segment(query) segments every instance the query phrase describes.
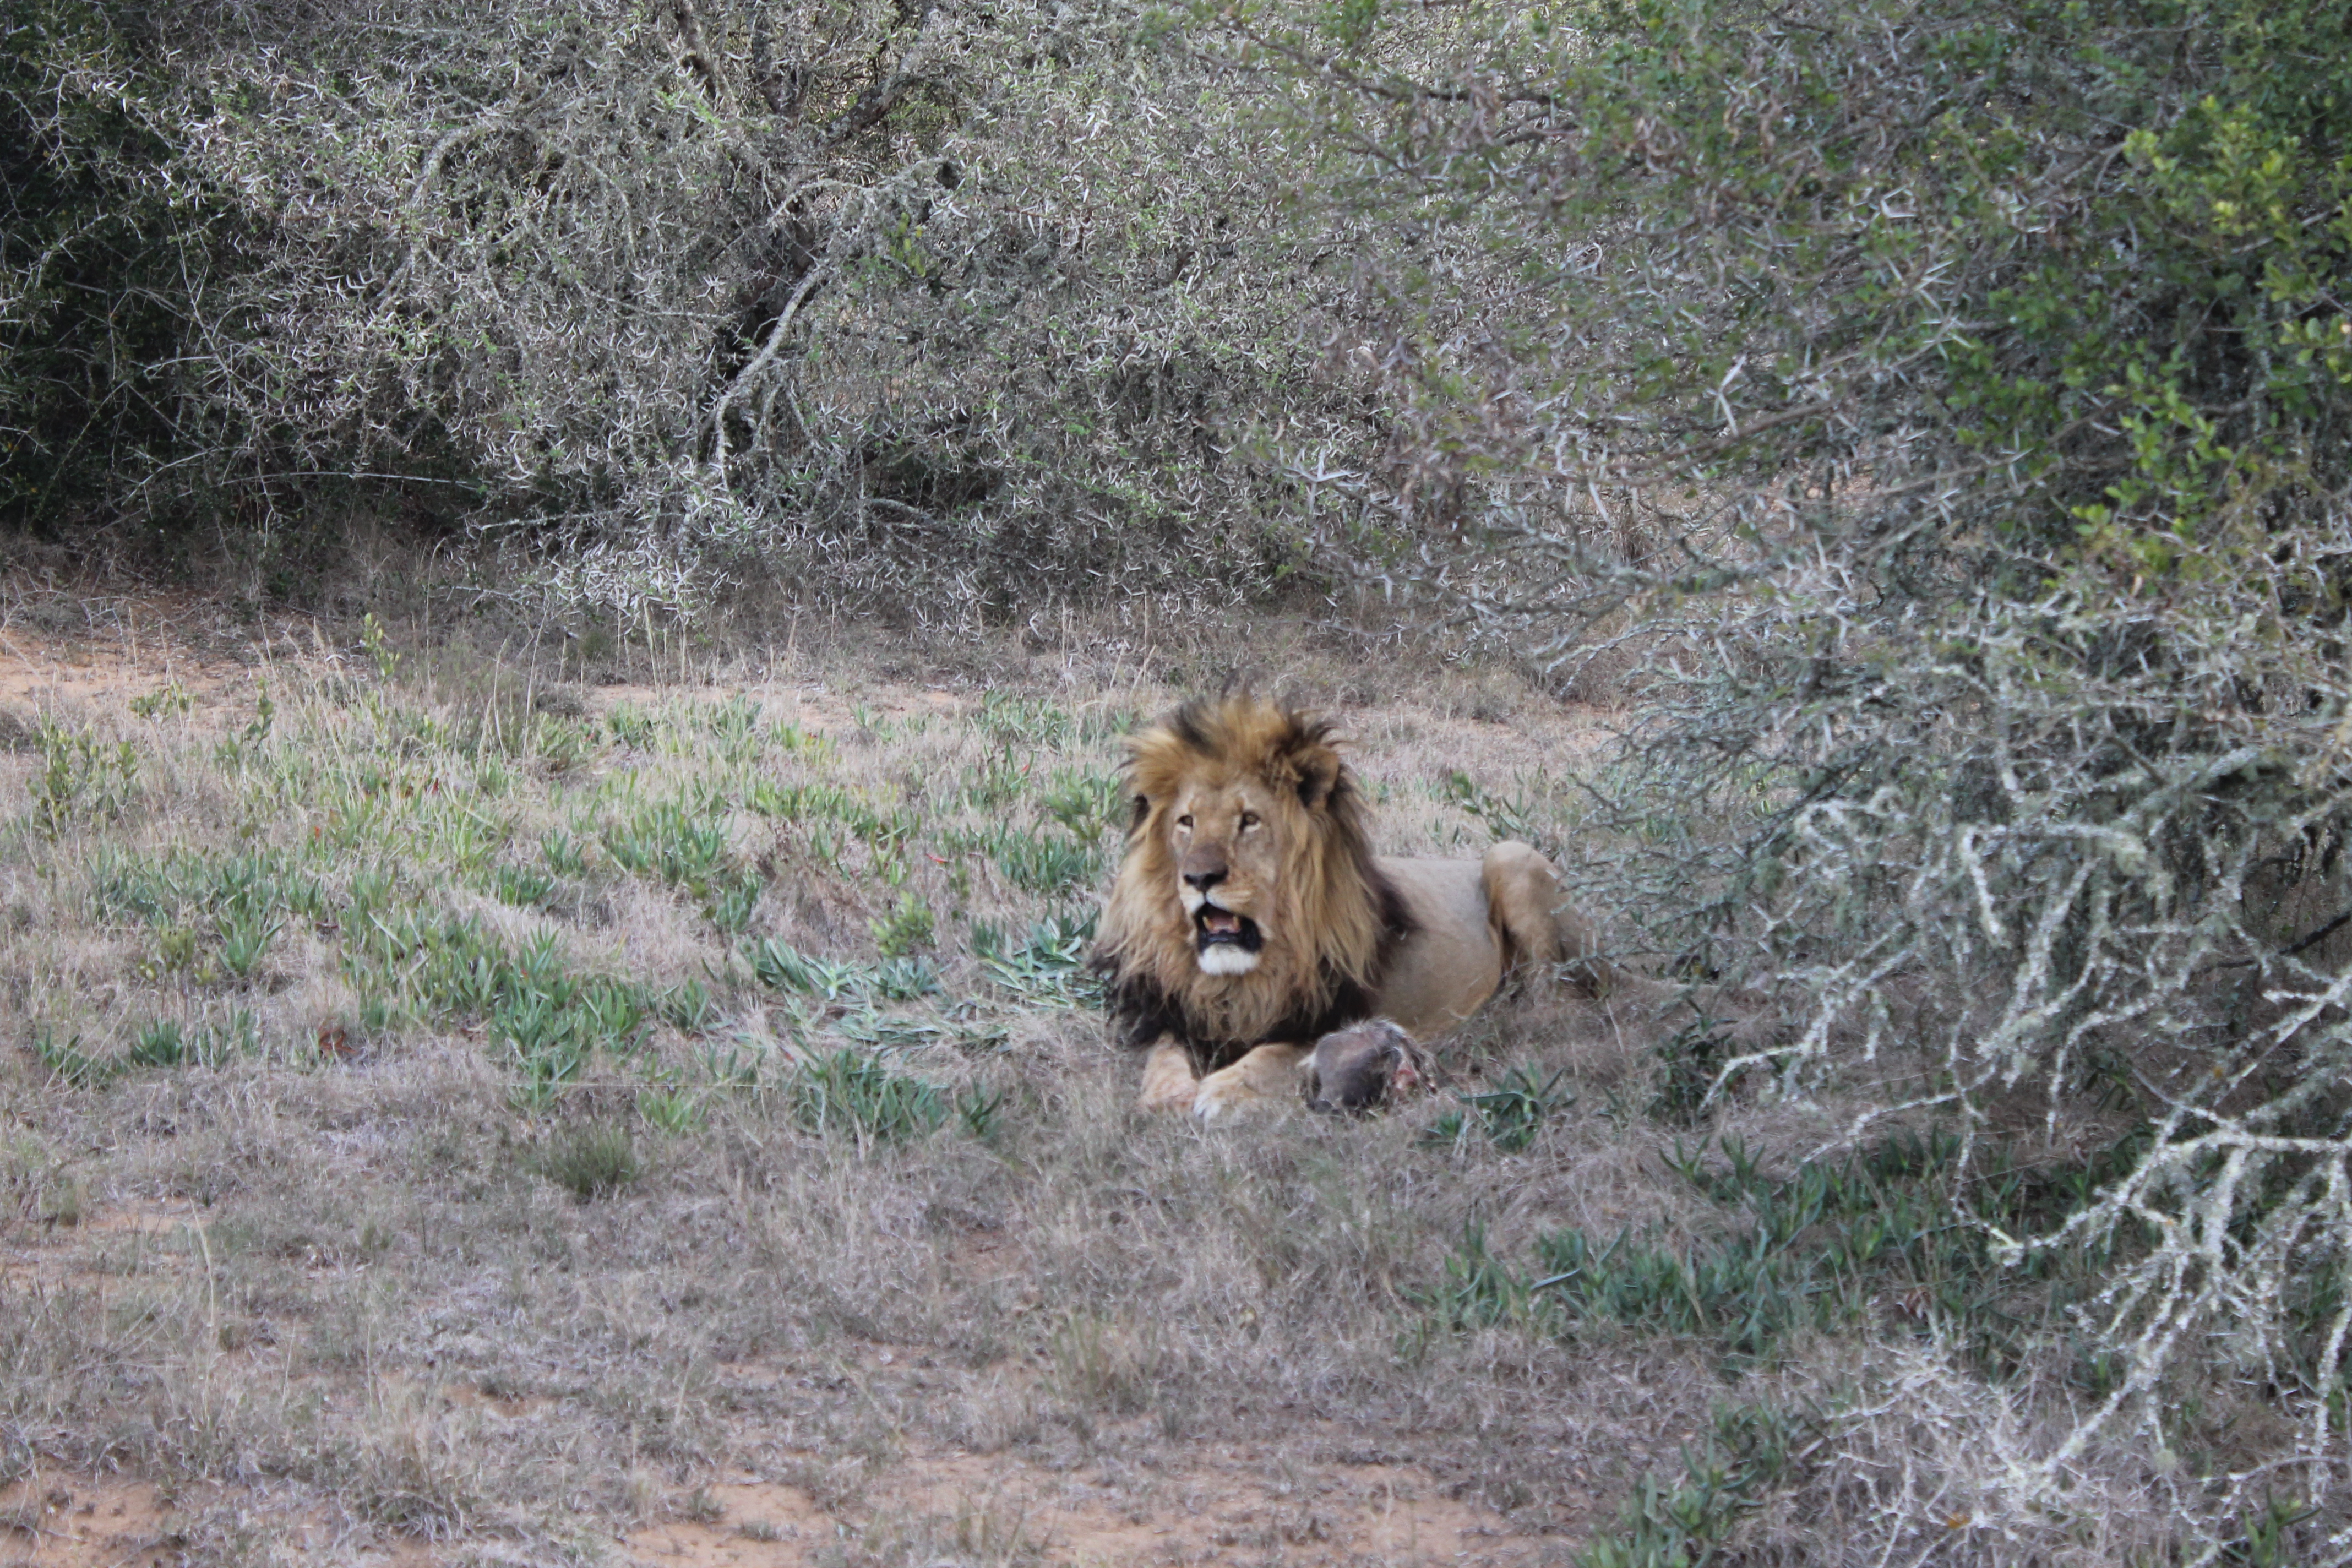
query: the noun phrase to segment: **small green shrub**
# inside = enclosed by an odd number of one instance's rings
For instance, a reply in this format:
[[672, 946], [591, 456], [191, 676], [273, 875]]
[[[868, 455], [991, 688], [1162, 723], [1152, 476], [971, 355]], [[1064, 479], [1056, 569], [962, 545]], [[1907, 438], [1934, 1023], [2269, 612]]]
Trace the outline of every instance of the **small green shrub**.
[[129, 1047], [118, 1058], [101, 1068], [105, 1077], [145, 1068], [217, 1067], [258, 1048], [258, 1027], [250, 1009], [233, 1009], [220, 1025], [167, 1017], [154, 1019], [141, 1028]]
[[135, 716], [144, 719], [155, 719], [170, 716], [184, 716], [193, 710], [194, 696], [175, 678], [167, 680], [162, 688], [131, 700], [127, 706]]
[[757, 979], [772, 989], [808, 995], [825, 1002], [850, 1001], [869, 1006], [877, 1001], [915, 1001], [940, 990], [939, 970], [929, 959], [917, 956], [887, 958], [873, 964], [829, 960], [803, 952], [778, 939], [764, 939], [744, 950]]
[[[1535, 1241], [1536, 1269], [1525, 1275], [1489, 1251], [1483, 1226], [1470, 1224], [1423, 1302], [1440, 1326], [1458, 1330], [1512, 1319], [1571, 1336], [1601, 1330], [1682, 1335], [1713, 1343], [1731, 1365], [1769, 1364], [1790, 1337], [1804, 1330], [1839, 1331], [1888, 1302], [1911, 1321], [1953, 1338], [1988, 1374], [2002, 1375], [2053, 1334], [2072, 1338], [2065, 1308], [2096, 1290], [2105, 1255], [2090, 1249], [2031, 1253], [2015, 1267], [2003, 1263], [1992, 1237], [2063, 1223], [2130, 1163], [2147, 1133], [2140, 1130], [2078, 1165], [2026, 1169], [2009, 1164], [2004, 1152], [1977, 1152], [1980, 1178], [1963, 1193], [1953, 1189], [1961, 1145], [1951, 1133], [1895, 1134], [1839, 1161], [1811, 1162], [1785, 1178], [1768, 1175], [1752, 1152], [1727, 1142], [1720, 1163], [1678, 1147], [1667, 1163], [1739, 1219], [1724, 1233], [1687, 1246], [1664, 1245], [1627, 1230], [1602, 1243], [1578, 1228], [1549, 1232]], [[2077, 1384], [2097, 1394], [2114, 1374], [2092, 1356], [2077, 1363]]]
[[1019, 942], [1011, 943], [996, 928], [982, 921], [971, 928], [971, 949], [991, 982], [1027, 1005], [1089, 1006], [1097, 1000], [1100, 989], [1087, 969], [1087, 954], [1098, 917], [1098, 910], [1091, 905], [1081, 912], [1055, 915], [1031, 926]]
[[1118, 774], [1058, 768], [1039, 794], [1039, 805], [1044, 813], [1083, 844], [1092, 844], [1112, 828], [1124, 826], [1127, 794]]
[[1484, 1224], [1475, 1218], [1467, 1222], [1453, 1253], [1444, 1260], [1443, 1281], [1436, 1289], [1419, 1298], [1443, 1328], [1456, 1331], [1486, 1327], [1507, 1321], [1523, 1320], [1528, 1317], [1532, 1290], [1507, 1263], [1490, 1252]]
[[763, 882], [755, 875], [746, 874], [736, 878], [718, 879], [710, 885], [704, 902], [705, 912], [715, 929], [724, 935], [736, 936], [748, 930], [763, 889]]
[[553, 877], [526, 866], [508, 864], [496, 868], [491, 878], [492, 891], [501, 901], [520, 908], [543, 908], [552, 897], [558, 885]]
[[552, 830], [542, 838], [542, 856], [550, 870], [558, 876], [582, 878], [587, 874], [584, 846], [570, 835]]
[[1574, 1555], [1575, 1568], [1692, 1568], [1717, 1560], [1717, 1553], [1740, 1519], [1756, 1509], [1801, 1466], [1804, 1442], [1815, 1428], [1812, 1420], [1760, 1405], [1739, 1405], [1717, 1409], [1710, 1434], [1696, 1447], [1684, 1447], [1685, 1479], [1670, 1488], [1651, 1472], [1641, 1479], [1613, 1526]]
[[933, 913], [928, 905], [910, 892], [902, 894], [891, 912], [868, 923], [877, 949], [885, 959], [901, 959], [932, 943], [935, 925]]
[[658, 732], [658, 724], [654, 717], [628, 705], [620, 705], [608, 711], [605, 721], [607, 731], [614, 742], [626, 748], [640, 751], [651, 751]]
[[30, 1044], [38, 1061], [59, 1078], [82, 1088], [105, 1084], [119, 1071], [115, 1063], [84, 1050], [78, 1032], [60, 1040], [47, 1026], [36, 1027]]
[[681, 1089], [649, 1086], [638, 1091], [635, 1103], [639, 1116], [649, 1125], [667, 1135], [678, 1137], [702, 1125], [703, 1109], [700, 1097], [692, 1091]]
[[749, 697], [739, 696], [709, 708], [702, 715], [703, 727], [713, 742], [713, 749], [723, 761], [740, 763], [754, 760], [763, 749], [765, 742], [757, 702]]
[[131, 1067], [173, 1067], [190, 1059], [194, 1054], [193, 1043], [179, 1020], [164, 1018], [152, 1021], [142, 1027], [123, 1058], [124, 1064]]
[[654, 804], [625, 821], [605, 826], [600, 839], [609, 857], [623, 868], [699, 893], [728, 857], [727, 836], [723, 823], [700, 818], [682, 801]]
[[803, 952], [780, 939], [766, 939], [752, 945], [746, 952], [757, 979], [772, 989], [811, 994], [825, 1000], [835, 999], [856, 988], [862, 966], [828, 960]]
[[819, 1133], [847, 1133], [861, 1142], [899, 1141], [937, 1131], [950, 1114], [949, 1101], [936, 1085], [890, 1070], [873, 1056], [854, 1048], [845, 1048], [805, 1062], [793, 1077], [790, 1101], [794, 1117], [805, 1129]]
[[611, 1124], [598, 1123], [559, 1130], [536, 1162], [538, 1173], [585, 1201], [606, 1196], [639, 1178], [643, 1170], [628, 1130]]
[[1513, 1153], [1526, 1149], [1547, 1122], [1573, 1104], [1574, 1095], [1561, 1087], [1564, 1069], [1539, 1082], [1528, 1066], [1515, 1066], [1493, 1089], [1481, 1094], [1457, 1096], [1461, 1108], [1443, 1112], [1420, 1137], [1424, 1146], [1457, 1146], [1466, 1141], [1475, 1127], [1497, 1149]]
[[580, 975], [567, 969], [559, 938], [552, 931], [510, 951], [478, 921], [415, 910], [386, 910], [345, 926], [342, 971], [364, 1001], [399, 1006], [425, 1020], [443, 1023], [478, 1021], [520, 1074], [512, 1092], [520, 1107], [543, 1108], [562, 1087], [576, 1080], [598, 1050], [620, 1053], [634, 1049], [653, 1010], [652, 994], [637, 983], [608, 975]]
[[42, 760], [27, 784], [34, 825], [41, 833], [53, 837], [79, 819], [110, 821], [119, 818], [137, 794], [138, 756], [129, 741], [108, 745], [91, 736], [67, 729], [45, 720], [36, 735]]
[[690, 1035], [704, 1032], [717, 1021], [719, 1013], [717, 1003], [700, 979], [689, 979], [659, 994], [655, 1000], [656, 1009], [664, 1021], [682, 1033]]
[[224, 917], [220, 926], [221, 959], [224, 967], [239, 981], [250, 980], [284, 921], [250, 910]]
[[1076, 736], [1077, 721], [1068, 704], [1048, 699], [1034, 699], [995, 692], [985, 693], [977, 721], [982, 731], [1001, 747], [1028, 751], [1066, 744]]
[[1695, 1127], [1714, 1090], [1723, 1065], [1731, 1058], [1731, 1048], [1724, 1020], [1701, 1012], [1654, 1048], [1660, 1068], [1657, 1091], [1646, 1108], [1652, 1119], [1679, 1127]]
[[1005, 831], [995, 846], [992, 857], [998, 870], [1016, 888], [1043, 898], [1058, 899], [1090, 888], [1103, 868], [1103, 858], [1096, 845], [1048, 833]]
[[2311, 1561], [2294, 1533], [2297, 1527], [2317, 1516], [2319, 1510], [2287, 1500], [2272, 1498], [2242, 1519], [2242, 1533], [2224, 1544], [2217, 1561], [2240, 1568], [2284, 1568]]
[[877, 1001], [911, 1002], [937, 994], [940, 989], [940, 974], [934, 963], [925, 956], [889, 957], [864, 970], [859, 983], [866, 996]]
[[1007, 1090], [988, 1091], [975, 1089], [956, 1095], [955, 1105], [957, 1118], [963, 1131], [976, 1140], [984, 1142], [992, 1141], [1002, 1128], [1002, 1114], [1009, 1098]]

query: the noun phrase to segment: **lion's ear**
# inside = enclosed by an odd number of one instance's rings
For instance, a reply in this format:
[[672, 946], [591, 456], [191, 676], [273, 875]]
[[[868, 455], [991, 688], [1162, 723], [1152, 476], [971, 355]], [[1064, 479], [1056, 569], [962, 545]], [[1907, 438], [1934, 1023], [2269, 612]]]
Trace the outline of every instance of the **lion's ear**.
[[1131, 816], [1129, 830], [1131, 835], [1142, 827], [1150, 813], [1150, 805], [1149, 796], [1139, 792], [1133, 796]]
[[1328, 747], [1318, 746], [1299, 753], [1296, 759], [1297, 788], [1301, 802], [1309, 811], [1320, 811], [1328, 805], [1340, 775], [1341, 764], [1338, 753]]

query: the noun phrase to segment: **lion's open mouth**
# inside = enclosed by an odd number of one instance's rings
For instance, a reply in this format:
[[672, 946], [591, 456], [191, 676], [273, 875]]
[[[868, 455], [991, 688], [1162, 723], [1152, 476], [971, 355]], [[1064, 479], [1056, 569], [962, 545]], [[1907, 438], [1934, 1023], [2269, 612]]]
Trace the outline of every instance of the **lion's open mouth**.
[[1256, 922], [1245, 916], [1210, 903], [1203, 903], [1194, 913], [1197, 950], [1204, 953], [1214, 948], [1231, 948], [1245, 953], [1255, 953], [1263, 946], [1263, 935]]

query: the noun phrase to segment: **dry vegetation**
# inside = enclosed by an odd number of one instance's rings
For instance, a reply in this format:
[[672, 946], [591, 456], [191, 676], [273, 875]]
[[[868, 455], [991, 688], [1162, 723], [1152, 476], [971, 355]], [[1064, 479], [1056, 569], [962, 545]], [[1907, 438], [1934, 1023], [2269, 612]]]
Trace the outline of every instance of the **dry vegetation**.
[[[1110, 1052], [1078, 960], [1116, 848], [1120, 734], [1207, 672], [1215, 652], [1140, 650], [1112, 636], [948, 651], [807, 637], [671, 680], [579, 686], [375, 624], [231, 626], [137, 603], [16, 594], [8, 608], [1, 942], [10, 1040], [0, 1058], [0, 1521], [7, 1563], [695, 1561], [856, 1563], [1204, 1562], [1745, 1563], [2166, 1561], [2182, 1554], [2177, 1488], [2289, 1448], [2293, 1433], [2251, 1380], [2179, 1382], [2167, 1406], [2179, 1451], [2125, 1436], [2064, 1447], [2121, 1366], [2080, 1321], [2111, 1259], [2077, 1252], [2005, 1266], [1986, 1223], [2026, 1235], [2061, 1222], [2134, 1155], [2130, 1118], [2085, 1113], [2050, 1138], [2025, 1105], [1954, 1194], [1958, 1142], [1927, 1120], [1839, 1149], [1839, 1129], [1934, 1064], [1897, 1053], [1816, 1095], [1707, 1094], [1745, 1038], [1647, 990], [1604, 1008], [1521, 995], [1447, 1051], [1444, 1091], [1370, 1121], [1307, 1116], [1218, 1135], [1129, 1109], [1135, 1064]], [[1386, 851], [1441, 852], [1519, 830], [1566, 851], [1605, 836], [1580, 814], [1618, 781], [1608, 712], [1564, 708], [1490, 670], [1359, 657], [1297, 631], [1260, 643], [1290, 692], [1343, 714]], [[2245, 1516], [2238, 1561], [2267, 1562], [2299, 1502]]]
[[[570, 687], [360, 628], [297, 659], [192, 660], [167, 630], [42, 637], [18, 606], [5, 884], [10, 1052], [0, 1059], [0, 1472], [11, 1562], [113, 1562], [142, 1545], [184, 1560], [876, 1562], [1634, 1562], [1661, 1527], [1801, 1559], [1825, 1533], [1999, 1532], [2012, 1485], [1984, 1455], [1914, 1451], [1909, 1422], [2014, 1399], [1977, 1424], [2032, 1450], [2031, 1384], [1985, 1386], [1968, 1369], [2001, 1354], [1978, 1247], [1922, 1245], [1950, 1219], [1917, 1181], [1933, 1142], [1882, 1146], [1855, 1189], [1798, 1191], [1699, 1148], [1799, 1153], [1829, 1131], [1829, 1110], [1735, 1104], [1694, 1126], [1704, 1054], [1634, 997], [1608, 1011], [1522, 998], [1448, 1054], [1449, 1091], [1371, 1121], [1307, 1117], [1229, 1135], [1138, 1115], [1076, 963], [1113, 847], [1118, 733], [1173, 693], [1127, 651], [1085, 644], [877, 680], [872, 657], [829, 647], [730, 670], [724, 685]], [[1457, 772], [1508, 786], [1528, 820], [1570, 834], [1574, 781], [1610, 768], [1602, 718], [1440, 667], [1374, 679], [1296, 643], [1297, 689], [1345, 712], [1388, 850], [1440, 851], [1489, 836]], [[2065, 1507], [2088, 1552], [2159, 1522]], [[1848, 1223], [1895, 1204], [1891, 1255]]]
[[[2341, 646], [2352, 584], [2352, 10], [2311, 0], [1641, 0], [1640, 4], [857, 5], [20, 0], [0, 45], [0, 1530], [34, 1560], [704, 1556], [854, 1561], [1531, 1559], [1614, 1568], [1762, 1563], [2352, 1563], [2352, 692]], [[1651, 987], [1591, 1013], [1521, 999], [1453, 1047], [1444, 1092], [1364, 1123], [1299, 1119], [1234, 1138], [1132, 1118], [1079, 963], [1116, 837], [1118, 739], [1141, 713], [1225, 678], [1239, 647], [1351, 728], [1389, 848], [1533, 838]], [[222, 593], [205, 658], [147, 603], [24, 589], [47, 563], [84, 587], [163, 581]], [[1375, 592], [1411, 635], [1268, 631], [1267, 616], [1362, 612]], [[1613, 700], [1624, 751], [1559, 699]]]
[[[1615, 1110], [1550, 1116], [1525, 1147], [1415, 1147], [1439, 1106], [1367, 1124], [1305, 1119], [1236, 1138], [1138, 1118], [1075, 963], [1108, 862], [1118, 730], [1169, 694], [1133, 668], [1040, 657], [1008, 697], [940, 672], [945, 689], [865, 680], [855, 658], [800, 655], [732, 688], [555, 688], [384, 641], [254, 667], [160, 666], [155, 629], [112, 697], [20, 689], [5, 865], [8, 1005], [0, 1325], [0, 1479], [11, 1483], [8, 1560], [64, 1561], [77, 1531], [114, 1550], [126, 1530], [41, 1500], [117, 1497], [123, 1476], [160, 1489], [170, 1518], [138, 1526], [199, 1562], [397, 1553], [537, 1562], [654, 1553], [656, 1539], [767, 1561], [1382, 1560], [1554, 1557], [1651, 1462], [1667, 1462], [1725, 1386], [1703, 1352], [1654, 1345], [1575, 1348], [1529, 1323], [1452, 1324], [1433, 1303], [1468, 1226], [1516, 1251], [1540, 1230], [1670, 1221], [1692, 1206], [1649, 1159], [1642, 1075], [1606, 1017], [1524, 1018], [1479, 1042], [1465, 1070], [1506, 1058]], [[1527, 778], [1592, 763], [1597, 731], [1488, 683], [1431, 678], [1349, 715], [1391, 847], [1440, 848], [1484, 836], [1449, 800], [1452, 769]]]

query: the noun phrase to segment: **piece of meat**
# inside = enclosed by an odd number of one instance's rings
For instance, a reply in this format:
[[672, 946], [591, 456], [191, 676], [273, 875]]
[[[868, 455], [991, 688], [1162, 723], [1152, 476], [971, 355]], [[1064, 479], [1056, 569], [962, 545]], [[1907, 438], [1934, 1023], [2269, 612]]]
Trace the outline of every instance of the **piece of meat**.
[[1361, 1111], [1375, 1109], [1394, 1096], [1429, 1084], [1429, 1058], [1402, 1027], [1385, 1018], [1375, 1018], [1324, 1036], [1317, 1043], [1304, 1072], [1305, 1097], [1310, 1109], [1319, 1111]]

